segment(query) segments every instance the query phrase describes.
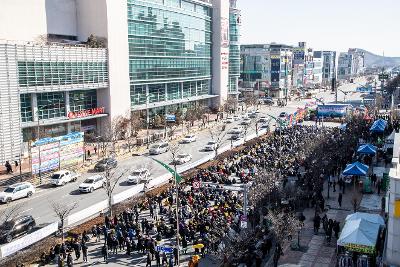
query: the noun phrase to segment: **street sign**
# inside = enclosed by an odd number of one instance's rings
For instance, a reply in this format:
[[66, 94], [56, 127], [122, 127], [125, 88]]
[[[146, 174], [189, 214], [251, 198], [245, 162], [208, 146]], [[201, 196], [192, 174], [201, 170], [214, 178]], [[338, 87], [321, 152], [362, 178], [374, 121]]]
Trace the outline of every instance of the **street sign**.
[[199, 189], [201, 186], [201, 182], [199, 181], [193, 181], [193, 184], [192, 185], [194, 189]]
[[156, 249], [158, 251], [166, 253], [173, 253], [173, 248], [160, 246], [157, 246]]

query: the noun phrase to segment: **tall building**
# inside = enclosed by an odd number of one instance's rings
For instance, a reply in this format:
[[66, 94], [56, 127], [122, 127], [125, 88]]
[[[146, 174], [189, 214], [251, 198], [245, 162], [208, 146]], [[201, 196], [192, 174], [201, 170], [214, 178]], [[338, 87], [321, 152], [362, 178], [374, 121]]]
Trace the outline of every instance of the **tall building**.
[[353, 77], [355, 77], [361, 74], [365, 71], [365, 65], [364, 52], [361, 51], [357, 49], [349, 49], [348, 52], [340, 53], [338, 61], [338, 79], [345, 80], [345, 79], [349, 79]]
[[241, 14], [239, 9], [238, 11], [236, 4], [237, 0], [230, 0], [229, 25], [229, 43], [230, 41], [229, 50], [229, 89], [228, 91], [229, 95], [236, 97], [238, 94], [238, 86], [240, 74], [240, 36]]
[[306, 46], [306, 42], [299, 42], [298, 46], [293, 48], [293, 87], [298, 88], [303, 88], [304, 86], [305, 70], [305, 57], [307, 49]]
[[311, 48], [307, 48], [305, 54], [305, 61], [304, 74], [304, 78], [303, 83], [304, 87], [309, 88], [314, 86], [314, 56], [313, 49]]
[[250, 44], [248, 45], [241, 45], [241, 74], [240, 78], [241, 82], [241, 87], [244, 88], [263, 89], [261, 90], [267, 91], [270, 86], [271, 82], [271, 78], [270, 71], [271, 67], [269, 45], [267, 44]]
[[288, 45], [272, 43], [270, 46], [271, 75], [271, 91], [273, 95], [279, 98], [287, 98], [290, 91], [292, 87], [292, 65], [293, 47]]
[[[195, 105], [218, 107], [224, 104], [230, 94], [236, 94], [239, 74], [239, 37], [240, 11], [236, 9], [235, 1], [216, 0], [53, 0], [3, 0], [0, 12], [0, 23], [11, 27], [0, 27], [0, 102], [0, 161], [13, 160], [25, 152], [28, 142], [40, 137], [56, 136], [75, 131], [93, 132], [100, 135], [109, 125], [113, 118], [137, 112], [148, 119], [155, 114], [173, 113], [178, 109], [184, 110]], [[86, 42], [91, 35], [96, 37]]]
[[313, 85], [317, 87], [319, 87], [322, 85], [323, 73], [323, 56], [321, 51], [314, 51], [313, 54]]
[[352, 74], [356, 76], [357, 75], [359, 75], [363, 73], [365, 69], [365, 58], [364, 60], [365, 55], [363, 51], [361, 51], [358, 49], [354, 48], [350, 48], [348, 51], [349, 54], [353, 56], [352, 67]]
[[323, 61], [323, 68], [322, 73], [323, 71], [322, 85], [327, 87], [331, 87], [332, 79], [336, 78], [336, 52], [334, 51], [322, 51]]

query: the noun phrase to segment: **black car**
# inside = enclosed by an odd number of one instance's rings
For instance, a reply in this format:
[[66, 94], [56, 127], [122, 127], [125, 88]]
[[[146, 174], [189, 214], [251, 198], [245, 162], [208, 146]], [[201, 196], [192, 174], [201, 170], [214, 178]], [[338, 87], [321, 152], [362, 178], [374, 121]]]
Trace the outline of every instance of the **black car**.
[[24, 216], [18, 217], [9, 221], [7, 221], [0, 226], [0, 238], [1, 242], [7, 242], [7, 243], [11, 242], [14, 238], [25, 234], [29, 232], [34, 228], [36, 224], [34, 218], [30, 215], [26, 215]]
[[107, 158], [103, 159], [98, 162], [97, 163], [94, 168], [95, 171], [101, 172], [107, 170], [105, 169], [109, 169], [116, 168], [117, 166], [117, 160], [113, 158]]

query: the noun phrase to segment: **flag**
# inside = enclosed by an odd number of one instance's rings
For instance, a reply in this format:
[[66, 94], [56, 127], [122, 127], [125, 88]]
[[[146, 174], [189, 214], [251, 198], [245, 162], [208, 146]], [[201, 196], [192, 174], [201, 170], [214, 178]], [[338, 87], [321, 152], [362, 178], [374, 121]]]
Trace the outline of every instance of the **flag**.
[[176, 182], [179, 183], [183, 180], [181, 176], [176, 172], [175, 172], [173, 168], [172, 168], [167, 164], [160, 161], [154, 158], [150, 158], [152, 159], [156, 162], [161, 165], [168, 171], [172, 174], [173, 177], [176, 177]]

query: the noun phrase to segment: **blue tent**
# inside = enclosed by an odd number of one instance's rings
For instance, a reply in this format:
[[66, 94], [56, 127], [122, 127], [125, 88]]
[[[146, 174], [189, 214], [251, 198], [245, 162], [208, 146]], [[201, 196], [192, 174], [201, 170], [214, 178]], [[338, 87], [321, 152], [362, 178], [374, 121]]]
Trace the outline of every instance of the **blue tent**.
[[356, 163], [348, 164], [343, 172], [343, 175], [350, 175], [363, 176], [367, 174], [369, 167], [359, 162], [354, 162]]
[[376, 147], [370, 144], [364, 144], [366, 145], [362, 145], [358, 148], [357, 153], [363, 154], [374, 155], [376, 154], [376, 149], [377, 151]]
[[383, 124], [378, 122], [379, 121], [375, 121], [371, 127], [370, 130], [371, 132], [382, 133], [383, 133], [386, 127], [387, 126]]

